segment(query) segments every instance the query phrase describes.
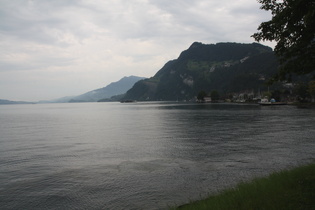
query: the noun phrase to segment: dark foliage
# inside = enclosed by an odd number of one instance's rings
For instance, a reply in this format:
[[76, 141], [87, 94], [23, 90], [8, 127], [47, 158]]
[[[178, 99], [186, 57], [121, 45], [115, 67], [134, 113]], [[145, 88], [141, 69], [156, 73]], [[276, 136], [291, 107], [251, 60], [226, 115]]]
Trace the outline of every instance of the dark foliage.
[[290, 80], [292, 75], [297, 74], [299, 75], [314, 72], [315, 68], [315, 0], [286, 0], [282, 1], [270, 0], [258, 0], [258, 2], [262, 4], [261, 9], [271, 11], [272, 15], [272, 19], [269, 21], [261, 23], [258, 28], [259, 32], [253, 35], [256, 41], [266, 40], [278, 42], [275, 48], [275, 52], [279, 59], [281, 65], [280, 66], [279, 71], [273, 79], [276, 80]]

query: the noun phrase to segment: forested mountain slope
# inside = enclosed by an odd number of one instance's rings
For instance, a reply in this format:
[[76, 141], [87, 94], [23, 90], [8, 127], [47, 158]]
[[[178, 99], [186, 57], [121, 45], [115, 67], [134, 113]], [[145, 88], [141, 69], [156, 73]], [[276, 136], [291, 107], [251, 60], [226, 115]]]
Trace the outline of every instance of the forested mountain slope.
[[231, 92], [239, 92], [249, 90], [255, 90], [267, 88], [264, 84], [266, 80], [276, 73], [278, 64], [275, 56], [271, 48], [255, 43], [250, 44], [230, 43], [205, 44], [194, 42], [187, 50], [183, 51], [177, 59], [167, 62], [152, 78], [138, 81], [127, 93], [124, 99], [139, 100], [191, 100], [202, 90], [208, 92], [215, 90], [222, 94], [227, 94]]

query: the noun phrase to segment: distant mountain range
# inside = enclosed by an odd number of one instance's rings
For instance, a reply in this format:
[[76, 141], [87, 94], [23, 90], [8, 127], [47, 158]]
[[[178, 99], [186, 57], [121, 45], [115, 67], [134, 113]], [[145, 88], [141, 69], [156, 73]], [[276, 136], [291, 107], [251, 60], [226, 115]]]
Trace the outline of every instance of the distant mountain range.
[[[202, 91], [209, 93], [215, 90], [221, 95], [226, 95], [232, 93], [238, 93], [246, 91], [262, 91], [267, 90], [266, 81], [277, 72], [278, 64], [276, 56], [271, 48], [257, 43], [247, 44], [231, 43], [204, 44], [199, 42], [195, 42], [186, 50], [181, 53], [177, 59], [167, 62], [153, 77], [148, 78], [133, 76], [125, 77], [102, 88], [90, 91], [79, 96], [65, 97], [49, 101], [40, 101], [39, 103], [85, 102], [131, 100], [143, 101], [166, 100], [192, 100]], [[17, 103], [30, 103], [28, 102], [15, 102], [4, 100], [0, 100], [0, 104]]]
[[118, 81], [117, 82], [113, 82], [108, 85], [105, 87], [99, 89], [93, 90], [78, 96], [74, 97], [73, 98], [68, 101], [70, 102], [94, 102], [98, 101], [102, 99], [108, 99], [112, 97], [112, 96], [119, 95], [126, 93], [134, 84], [140, 80], [145, 79], [144, 77], [132, 76], [128, 76], [130, 77], [124, 77]]
[[[66, 96], [61, 98], [49, 100], [43, 100], [36, 102], [39, 103], [57, 103], [80, 102], [86, 102], [107, 101], [116, 101], [123, 97], [126, 92], [137, 82], [142, 79], [146, 79], [145, 77], [131, 76], [127, 76], [129, 77], [124, 77], [118, 81], [117, 82], [113, 82], [108, 85], [105, 87], [90, 91], [81, 95], [75, 96]], [[33, 102], [17, 101], [13, 101], [2, 99], [0, 99], [0, 104], [36, 104]]]
[[272, 76], [277, 72], [278, 63], [273, 51], [270, 47], [255, 43], [250, 44], [230, 43], [205, 44], [194, 42], [187, 50], [183, 51], [177, 59], [167, 62], [153, 77], [137, 82], [124, 96], [123, 100], [136, 100], [140, 101], [149, 100], [190, 100], [197, 96], [198, 92], [202, 91], [209, 92], [215, 90], [222, 94], [227, 94], [233, 92], [239, 92], [249, 90], [262, 90], [267, 88], [265, 85], [266, 80]]
[[0, 99], [0, 105], [11, 104], [35, 104], [32, 102], [18, 101], [12, 101], [8, 100]]

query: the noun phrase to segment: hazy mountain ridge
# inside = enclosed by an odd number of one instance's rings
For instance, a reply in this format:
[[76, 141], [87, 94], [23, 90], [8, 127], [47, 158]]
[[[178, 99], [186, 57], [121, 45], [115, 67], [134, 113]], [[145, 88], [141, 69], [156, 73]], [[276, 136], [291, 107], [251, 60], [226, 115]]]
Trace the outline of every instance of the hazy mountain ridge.
[[207, 91], [216, 90], [222, 93], [235, 92], [254, 89], [254, 90], [266, 88], [264, 84], [266, 80], [276, 73], [278, 64], [274, 53], [270, 47], [255, 43], [250, 44], [230, 43], [206, 44], [195, 42], [186, 50], [181, 53], [177, 59], [168, 62], [151, 78], [137, 82], [126, 94], [125, 99], [140, 100], [189, 100], [195, 97], [200, 90]]
[[119, 95], [126, 93], [134, 84], [140, 80], [145, 79], [144, 77], [132, 76], [128, 76], [130, 77], [124, 77], [118, 81], [117, 82], [113, 82], [106, 86], [102, 88], [96, 89], [83, 94], [72, 98], [69, 102], [95, 102], [100, 100], [103, 99], [111, 98], [112, 96]]
[[34, 102], [30, 102], [20, 101], [13, 101], [2, 99], [0, 99], [0, 105], [11, 104], [34, 104]]

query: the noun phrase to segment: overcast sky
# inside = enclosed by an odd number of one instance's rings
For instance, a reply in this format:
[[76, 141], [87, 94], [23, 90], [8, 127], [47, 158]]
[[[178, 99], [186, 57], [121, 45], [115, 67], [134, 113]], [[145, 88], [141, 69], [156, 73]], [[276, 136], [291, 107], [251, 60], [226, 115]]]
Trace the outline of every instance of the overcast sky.
[[[0, 0], [0, 99], [33, 101], [58, 98], [65, 96], [78, 95], [94, 89], [103, 87], [126, 76], [134, 75], [138, 76], [151, 77], [169, 60], [177, 58], [180, 52], [188, 48], [195, 40], [207, 44], [222, 42], [230, 42], [251, 43], [255, 41], [250, 36], [257, 31], [257, 27], [261, 22], [269, 20], [272, 16], [267, 12], [259, 9], [261, 5], [254, 0], [124, 0]], [[272, 47], [272, 44], [263, 43]]]

